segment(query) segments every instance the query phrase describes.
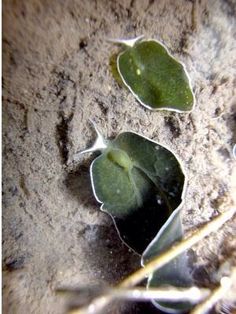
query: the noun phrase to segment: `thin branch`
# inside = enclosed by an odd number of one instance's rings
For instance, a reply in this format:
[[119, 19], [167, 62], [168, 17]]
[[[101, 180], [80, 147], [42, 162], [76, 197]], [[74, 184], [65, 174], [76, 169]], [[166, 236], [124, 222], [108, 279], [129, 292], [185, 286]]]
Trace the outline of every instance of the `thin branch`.
[[[106, 288], [106, 290], [102, 289], [99, 295], [105, 296], [109, 296], [114, 299], [131, 300], [148, 301], [153, 300], [173, 302], [188, 302], [194, 304], [201, 302], [207, 298], [210, 294], [210, 290], [206, 288], [199, 288], [195, 286], [190, 287], [186, 288], [179, 288], [172, 286], [164, 286], [166, 287], [151, 288], [147, 289], [142, 287], [130, 288]], [[81, 289], [75, 290], [62, 289], [57, 292], [73, 294], [74, 297], [78, 297], [78, 295], [81, 291]], [[86, 292], [86, 289], [82, 289], [83, 293]]]
[[[195, 244], [211, 233], [216, 231], [227, 221], [232, 218], [236, 211], [236, 207], [226, 211], [214, 218], [209, 222], [195, 231], [187, 233], [186, 237], [172, 246], [170, 248], [159, 255], [146, 264], [145, 267], [138, 270], [126, 278], [117, 285], [117, 288], [126, 288], [133, 287], [147, 277], [147, 276], [163, 266], [182, 253], [186, 250], [190, 248]], [[70, 314], [96, 314], [100, 311], [107, 305], [111, 302], [112, 298], [111, 296], [102, 296], [94, 299], [90, 305], [77, 309], [71, 311]]]
[[121, 299], [136, 300], [145, 301], [155, 299], [155, 300], [164, 301], [176, 302], [181, 301], [181, 302], [185, 301], [194, 304], [196, 304], [206, 299], [206, 298], [210, 293], [209, 289], [202, 288], [202, 289], [194, 286], [189, 288], [178, 288], [169, 286], [171, 287], [159, 288], [150, 288], [148, 289], [140, 287], [129, 289], [116, 288], [111, 290], [110, 295], [116, 298]]
[[230, 277], [223, 277], [220, 282], [220, 286], [213, 290], [213, 291], [209, 297], [203, 302], [197, 306], [195, 308], [191, 313], [192, 314], [204, 314], [208, 312], [218, 301], [225, 297], [226, 294], [232, 286], [234, 279], [235, 281], [236, 275], [236, 268], [234, 268]]
[[195, 304], [202, 301], [206, 299], [206, 297], [210, 294], [210, 290], [203, 288], [201, 289], [197, 287], [193, 286], [194, 287], [186, 288], [167, 287], [163, 288], [150, 288], [148, 289], [140, 287], [129, 289], [118, 288], [112, 289], [107, 292], [114, 298], [121, 299], [136, 300], [145, 301], [153, 299], [161, 301], [168, 301], [172, 302], [185, 301], [190, 303]]

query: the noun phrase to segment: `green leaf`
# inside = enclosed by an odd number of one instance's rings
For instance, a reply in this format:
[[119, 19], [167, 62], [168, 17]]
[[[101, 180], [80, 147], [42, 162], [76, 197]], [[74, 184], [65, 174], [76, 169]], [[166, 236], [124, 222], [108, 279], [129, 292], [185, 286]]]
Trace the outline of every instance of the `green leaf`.
[[[142, 266], [152, 258], [168, 248], [173, 242], [182, 238], [182, 228], [180, 214], [183, 192], [184, 194], [185, 177], [179, 162], [173, 153], [165, 147], [138, 134], [130, 132], [121, 133], [112, 141], [105, 141], [96, 128], [98, 136], [93, 146], [84, 152], [89, 152], [97, 150], [101, 150], [101, 155], [94, 160], [90, 168], [93, 191], [97, 200], [102, 204], [101, 208], [112, 216], [122, 240], [136, 252], [142, 254]], [[147, 288], [165, 285], [171, 285], [179, 287], [187, 287], [192, 286], [192, 280], [188, 266], [187, 256], [185, 252], [149, 276]], [[175, 313], [191, 308], [191, 304], [186, 302], [158, 302], [154, 300], [153, 304], [160, 309]]]
[[139, 37], [137, 40], [126, 41], [116, 41], [126, 45], [125, 50], [117, 57], [117, 67], [120, 75], [124, 83], [130, 90], [139, 102], [146, 107], [153, 110], [158, 109], [165, 109], [180, 112], [191, 111], [194, 104], [194, 96], [186, 70], [184, 65], [171, 56], [166, 47], [158, 41], [152, 40], [141, 40]]
[[[193, 279], [190, 273], [190, 268], [188, 264], [188, 257], [186, 251], [171, 261], [160, 269], [149, 275], [147, 287], [156, 287], [165, 285], [169, 285], [183, 288], [186, 287], [191, 287], [193, 284]], [[183, 235], [181, 220], [180, 215], [180, 210], [176, 210], [172, 214], [145, 251], [142, 256], [142, 265], [145, 265], [150, 260], [161, 253], [166, 250], [176, 241], [181, 239]], [[153, 304], [163, 311], [167, 311], [172, 313], [176, 313], [186, 311], [192, 308], [192, 304], [188, 302], [158, 302], [153, 299]]]
[[132, 132], [126, 132], [120, 134], [116, 139], [107, 144], [107, 148], [103, 150], [102, 154], [93, 161], [91, 168], [91, 176], [94, 194], [99, 202], [102, 203], [102, 209], [112, 215], [115, 221], [121, 237], [127, 244], [137, 252], [141, 254], [174, 210], [179, 206], [182, 201], [182, 196], [185, 178], [179, 162], [173, 153], [166, 148], [150, 140]]

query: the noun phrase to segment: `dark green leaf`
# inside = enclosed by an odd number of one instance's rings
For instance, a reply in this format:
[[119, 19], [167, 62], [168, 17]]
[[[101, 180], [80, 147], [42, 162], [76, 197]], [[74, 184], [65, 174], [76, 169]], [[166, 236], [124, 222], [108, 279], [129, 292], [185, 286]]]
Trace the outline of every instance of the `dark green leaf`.
[[157, 41], [152, 40], [142, 41], [138, 40], [131, 47], [127, 45], [125, 51], [118, 56], [117, 63], [118, 70], [123, 81], [141, 104], [150, 109], [165, 109], [177, 111], [179, 112], [190, 111], [194, 104], [194, 96], [190, 84], [189, 79], [184, 66], [169, 54], [165, 46]]
[[91, 167], [91, 173], [94, 192], [98, 201], [103, 203], [102, 208], [114, 217], [121, 236], [124, 241], [136, 251], [141, 254], [173, 211], [179, 206], [182, 200], [182, 195], [184, 183], [184, 175], [180, 165], [174, 154], [166, 148], [135, 133], [127, 132], [121, 134], [113, 141], [109, 143], [107, 148], [103, 152], [93, 163]]
[[[98, 137], [94, 145], [84, 152], [89, 152], [100, 149], [102, 154], [93, 161], [91, 168], [91, 176], [93, 189], [96, 199], [102, 204], [101, 208], [112, 216], [121, 237], [131, 248], [140, 254], [145, 250], [141, 260], [143, 265], [152, 258], [168, 248], [172, 243], [182, 237], [182, 228], [179, 214], [184, 186], [185, 178], [179, 162], [173, 153], [163, 146], [135, 133], [129, 132], [121, 133], [115, 140], [108, 142], [103, 139], [97, 129]], [[148, 286], [154, 287], [164, 285], [171, 285], [179, 287], [187, 287], [193, 284], [187, 264], [187, 254], [182, 254], [149, 276]], [[173, 303], [152, 301], [157, 307], [172, 312], [176, 312], [190, 308], [190, 304], [185, 302]]]

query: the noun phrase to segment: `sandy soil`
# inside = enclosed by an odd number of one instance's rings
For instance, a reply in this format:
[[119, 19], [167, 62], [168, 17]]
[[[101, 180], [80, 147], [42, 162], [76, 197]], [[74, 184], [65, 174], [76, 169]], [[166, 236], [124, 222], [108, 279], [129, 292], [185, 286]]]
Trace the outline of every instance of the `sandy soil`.
[[[88, 146], [95, 137], [87, 119], [92, 118], [106, 137], [112, 137], [124, 130], [132, 130], [169, 146], [183, 162], [188, 179], [188, 186], [183, 213], [183, 220], [186, 230], [201, 223], [233, 205], [236, 185], [233, 181], [233, 171], [235, 164], [232, 154], [233, 145], [236, 141], [235, 49], [236, 21], [236, 4], [233, 0], [187, 1], [119, 0], [63, 1], [37, 0], [25, 1], [4, 0], [3, 7], [3, 210], [3, 313], [65, 313], [67, 299], [55, 293], [57, 287], [114, 283], [139, 266], [139, 258], [120, 241], [110, 218], [101, 212], [92, 194], [89, 177], [89, 164], [94, 156], [84, 156], [78, 165], [66, 165], [76, 151]], [[193, 84], [197, 102], [192, 114], [181, 114], [164, 112], [152, 112], [139, 105], [128, 90], [119, 86], [112, 76], [109, 65], [110, 56], [119, 51], [118, 47], [107, 42], [106, 38], [130, 38], [141, 34], [163, 41], [174, 55], [185, 63]], [[222, 230], [195, 248], [198, 263], [212, 281], [218, 266], [236, 252], [232, 220]], [[155, 312], [149, 306], [130, 305], [117, 309], [110, 309], [109, 313], [148, 313]]]

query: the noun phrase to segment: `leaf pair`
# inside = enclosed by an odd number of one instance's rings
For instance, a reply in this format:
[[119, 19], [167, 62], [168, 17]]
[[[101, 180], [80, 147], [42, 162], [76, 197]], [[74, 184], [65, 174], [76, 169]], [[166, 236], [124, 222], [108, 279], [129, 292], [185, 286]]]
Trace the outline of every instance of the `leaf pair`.
[[[112, 216], [122, 240], [136, 252], [142, 256], [142, 263], [144, 267], [148, 260], [167, 248], [175, 241], [182, 237], [182, 229], [180, 217], [180, 207], [185, 184], [185, 177], [179, 162], [173, 153], [163, 146], [135, 133], [129, 132], [119, 134], [115, 140], [109, 142], [100, 140], [102, 154], [93, 161], [90, 169], [93, 192], [98, 202], [102, 203], [101, 208]], [[187, 287], [193, 285], [189, 272], [186, 255], [183, 254], [149, 277], [148, 286], [173, 285], [180, 287]], [[177, 311], [182, 308], [186, 309], [190, 305], [185, 303], [177, 304], [162, 304], [154, 302], [156, 306]], [[89, 150], [91, 151], [100, 149], [97, 145]]]
[[[129, 132], [122, 133], [115, 139], [109, 142], [104, 140], [97, 130], [98, 136], [94, 146], [83, 152], [89, 152], [101, 149], [102, 154], [94, 160], [91, 166], [91, 179], [94, 194], [98, 202], [102, 203], [101, 209], [111, 215], [122, 240], [136, 252], [142, 256], [142, 264], [145, 268], [146, 262], [166, 249], [182, 237], [182, 228], [180, 216], [180, 209], [185, 183], [185, 177], [179, 162], [173, 153], [163, 146], [135, 133]], [[118, 55], [116, 67], [121, 79], [141, 104], [150, 109], [165, 109], [180, 112], [190, 111], [194, 103], [194, 97], [187, 74], [183, 65], [170, 55], [166, 48], [159, 42], [152, 40], [143, 41], [140, 37], [129, 41], [123, 40], [115, 41], [125, 45], [125, 50]], [[148, 287], [155, 287], [163, 285], [171, 285], [179, 287], [187, 287], [192, 285], [192, 280], [187, 263], [187, 254], [182, 254], [148, 277]], [[190, 309], [191, 305], [185, 302], [173, 303], [153, 302], [159, 308], [174, 312]]]

